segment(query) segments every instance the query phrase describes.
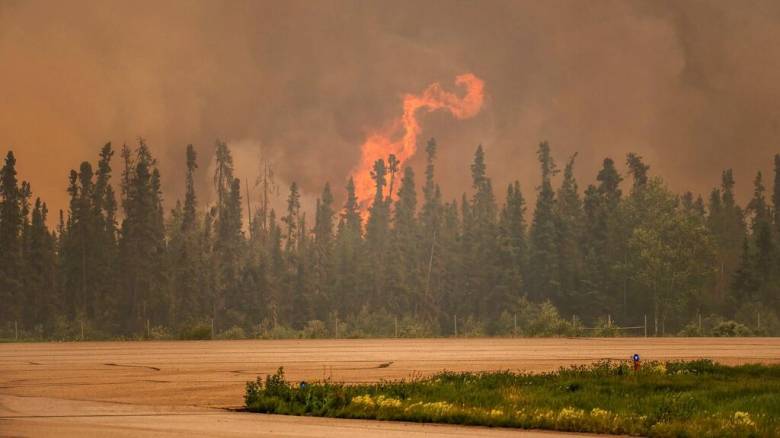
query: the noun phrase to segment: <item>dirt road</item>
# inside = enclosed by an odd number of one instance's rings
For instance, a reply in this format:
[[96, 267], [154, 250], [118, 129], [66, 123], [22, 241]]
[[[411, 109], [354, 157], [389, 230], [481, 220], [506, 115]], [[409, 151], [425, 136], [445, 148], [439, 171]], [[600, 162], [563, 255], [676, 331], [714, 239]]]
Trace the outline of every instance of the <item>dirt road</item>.
[[[637, 352], [646, 360], [710, 358], [728, 364], [759, 362], [780, 364], [780, 338], [729, 339], [725, 338], [619, 338], [615, 339], [477, 339], [244, 341], [0, 344], [0, 435], [43, 436], [55, 431], [60, 435], [136, 435], [141, 432], [158, 436], [211, 435], [238, 436], [251, 433], [273, 436], [393, 436], [421, 434], [458, 435], [464, 428], [453, 427], [254, 415], [224, 411], [241, 405], [244, 382], [284, 366], [290, 380], [331, 378], [336, 381], [365, 382], [427, 374], [442, 370], [494, 370], [499, 369], [543, 371], [574, 363], [587, 363], [600, 359], [624, 359]], [[479, 435], [494, 436], [517, 432], [479, 428]], [[467, 429], [473, 437], [477, 430]]]

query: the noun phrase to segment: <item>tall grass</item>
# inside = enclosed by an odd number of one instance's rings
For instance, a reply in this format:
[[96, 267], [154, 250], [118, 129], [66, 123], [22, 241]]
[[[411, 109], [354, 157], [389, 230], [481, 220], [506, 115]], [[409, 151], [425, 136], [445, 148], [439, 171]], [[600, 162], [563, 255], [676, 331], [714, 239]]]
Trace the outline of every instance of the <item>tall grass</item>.
[[444, 423], [667, 437], [764, 436], [780, 436], [780, 366], [750, 365], [731, 367], [702, 360], [689, 362], [651, 362], [635, 372], [627, 363], [601, 362], [586, 366], [576, 366], [542, 374], [503, 372], [466, 373], [443, 372], [431, 377], [360, 385], [346, 385], [328, 381], [299, 384], [286, 382], [282, 368], [274, 375], [246, 384], [245, 404], [249, 411], [282, 414]]

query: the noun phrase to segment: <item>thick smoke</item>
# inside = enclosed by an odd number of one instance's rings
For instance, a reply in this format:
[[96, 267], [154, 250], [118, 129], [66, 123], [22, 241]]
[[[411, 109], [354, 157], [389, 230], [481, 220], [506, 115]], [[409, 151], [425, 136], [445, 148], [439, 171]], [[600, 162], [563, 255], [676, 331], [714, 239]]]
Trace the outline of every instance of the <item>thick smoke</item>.
[[[329, 180], [340, 195], [345, 179], [360, 160], [360, 147], [368, 133], [397, 117], [403, 94], [420, 90], [434, 82], [446, 83], [466, 70], [486, 81], [484, 110], [469, 120], [456, 120], [444, 113], [424, 114], [420, 142], [433, 135], [439, 142], [439, 176], [446, 198], [455, 198], [470, 185], [464, 174], [476, 145], [483, 142], [496, 188], [517, 177], [530, 197], [539, 177], [534, 152], [539, 140], [549, 140], [559, 162], [579, 150], [578, 172], [581, 185], [590, 182], [605, 155], [622, 162], [627, 151], [639, 152], [676, 189], [706, 193], [718, 180], [722, 167], [734, 166], [742, 201], [748, 196], [754, 171], [768, 171], [771, 156], [780, 149], [780, 6], [777, 1], [598, 2], [564, 1], [529, 2], [413, 1], [284, 1], [48, 2], [7, 0], [0, 2], [0, 151], [12, 148], [18, 155], [20, 175], [55, 209], [66, 207], [66, 172], [86, 159], [95, 160], [99, 147], [109, 139], [118, 147], [144, 136], [159, 159], [168, 202], [181, 195], [185, 144], [194, 143], [201, 155], [200, 185], [203, 199], [214, 140], [221, 137], [235, 146], [239, 177], [254, 179], [259, 145], [274, 161], [281, 185], [296, 179], [310, 198]], [[410, 163], [419, 169], [423, 159], [418, 153]]]

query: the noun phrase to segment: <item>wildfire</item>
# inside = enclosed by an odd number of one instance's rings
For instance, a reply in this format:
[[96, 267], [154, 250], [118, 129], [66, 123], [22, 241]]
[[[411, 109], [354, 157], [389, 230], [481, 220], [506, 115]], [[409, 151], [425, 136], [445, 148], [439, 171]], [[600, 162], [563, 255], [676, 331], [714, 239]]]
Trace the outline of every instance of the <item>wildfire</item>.
[[457, 119], [464, 119], [472, 117], [478, 113], [482, 107], [484, 82], [472, 73], [456, 76], [455, 85], [465, 88], [465, 95], [461, 98], [455, 94], [444, 90], [439, 83], [430, 84], [421, 94], [405, 94], [403, 98], [403, 115], [391, 122], [386, 128], [370, 133], [361, 148], [362, 153], [360, 162], [353, 172], [357, 198], [364, 213], [373, 197], [375, 189], [371, 174], [371, 170], [376, 160], [385, 159], [392, 153], [402, 163], [414, 155], [417, 149], [416, 141], [421, 129], [417, 117], [418, 109], [430, 112], [445, 108]]

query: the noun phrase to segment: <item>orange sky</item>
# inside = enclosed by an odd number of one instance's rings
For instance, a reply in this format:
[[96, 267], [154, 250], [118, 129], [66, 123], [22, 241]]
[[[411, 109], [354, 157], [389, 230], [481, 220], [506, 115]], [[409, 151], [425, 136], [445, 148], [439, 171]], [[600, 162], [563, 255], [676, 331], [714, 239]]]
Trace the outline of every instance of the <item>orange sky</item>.
[[[405, 1], [246, 1], [140, 1], [0, 1], [0, 152], [15, 150], [20, 174], [53, 209], [66, 208], [67, 173], [84, 160], [95, 160], [100, 146], [108, 140], [118, 146], [144, 136], [159, 159], [167, 202], [181, 196], [185, 145], [192, 142], [200, 153], [201, 199], [207, 199], [208, 165], [215, 138], [223, 138], [234, 148], [240, 177], [254, 179], [259, 146], [275, 161], [280, 186], [296, 179], [304, 190], [304, 202], [310, 202], [328, 180], [340, 196], [345, 179], [360, 161], [360, 148], [367, 136], [401, 116], [404, 93], [418, 93], [434, 81], [462, 96], [452, 80], [468, 71], [485, 81], [485, 99], [481, 112], [461, 121], [444, 111], [420, 115], [420, 144], [433, 135], [439, 142], [439, 176], [447, 200], [469, 189], [468, 164], [477, 143], [485, 146], [489, 174], [500, 192], [510, 179], [519, 179], [528, 198], [539, 181], [535, 152], [538, 141], [549, 140], [559, 164], [579, 150], [577, 173], [581, 188], [592, 181], [603, 157], [611, 156], [622, 165], [626, 152], [637, 151], [678, 191], [689, 189], [706, 195], [725, 167], [734, 167], [742, 201], [749, 195], [755, 170], [769, 172], [772, 155], [780, 151], [780, 5], [777, 1], [561, 1], [419, 2]], [[420, 172], [424, 159], [419, 153], [408, 161]]]

